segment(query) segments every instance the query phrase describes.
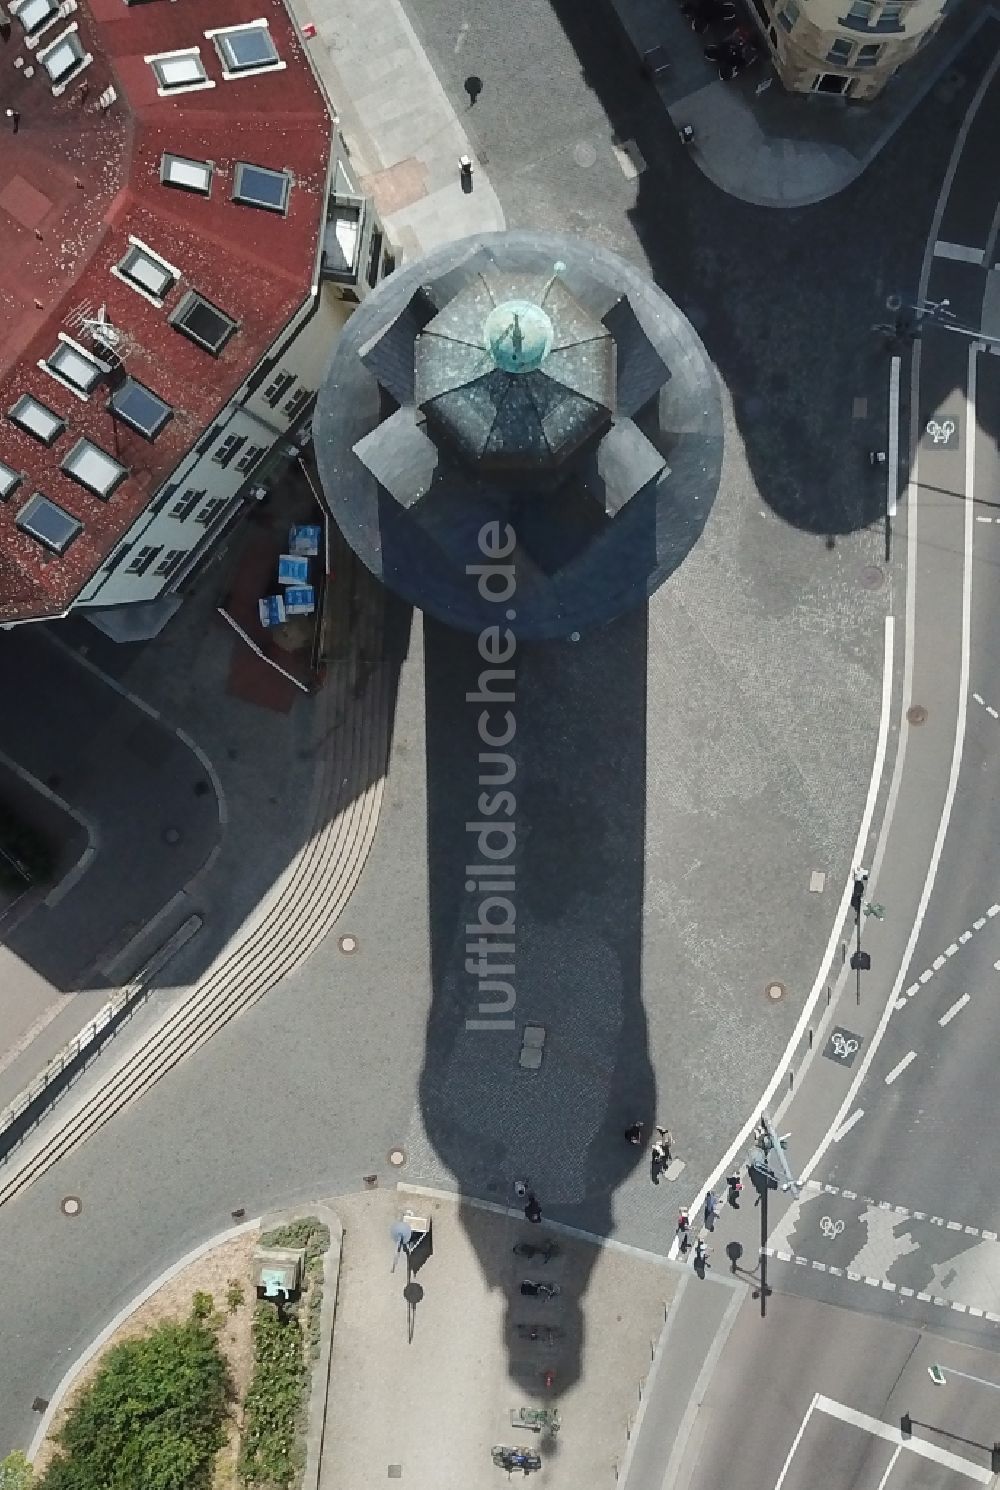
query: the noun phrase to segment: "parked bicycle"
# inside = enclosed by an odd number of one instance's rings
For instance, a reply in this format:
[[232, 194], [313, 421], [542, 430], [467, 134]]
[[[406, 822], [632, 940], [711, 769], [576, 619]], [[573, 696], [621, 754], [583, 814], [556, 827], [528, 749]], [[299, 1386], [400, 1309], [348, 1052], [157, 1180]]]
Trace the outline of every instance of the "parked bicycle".
[[539, 1298], [545, 1301], [549, 1301], [559, 1296], [561, 1292], [560, 1285], [553, 1283], [547, 1283], [525, 1279], [520, 1286], [520, 1292], [523, 1296]]
[[519, 1469], [526, 1475], [541, 1468], [541, 1457], [528, 1447], [510, 1447], [502, 1445], [495, 1445], [492, 1450], [492, 1459], [494, 1464], [507, 1470], [508, 1474]]
[[523, 1241], [515, 1244], [512, 1250], [515, 1255], [528, 1259], [539, 1258], [542, 1262], [547, 1264], [552, 1258], [558, 1255], [560, 1250], [557, 1244], [552, 1240], [548, 1240], [542, 1244], [538, 1245]]

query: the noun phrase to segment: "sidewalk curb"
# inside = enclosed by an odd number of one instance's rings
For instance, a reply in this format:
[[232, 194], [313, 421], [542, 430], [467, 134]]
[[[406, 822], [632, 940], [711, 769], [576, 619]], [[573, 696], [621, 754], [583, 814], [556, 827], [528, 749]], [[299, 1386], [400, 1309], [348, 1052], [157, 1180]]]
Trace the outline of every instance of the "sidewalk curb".
[[68, 1368], [51, 1397], [27, 1451], [28, 1460], [33, 1461], [63, 1400], [82, 1371], [114, 1333], [145, 1303], [167, 1283], [200, 1257], [238, 1236], [261, 1226], [260, 1217], [239, 1224], [214, 1235], [189, 1251], [160, 1274], [140, 1293], [121, 1309]]
[[[694, 1429], [715, 1368], [749, 1290], [746, 1284], [720, 1277], [713, 1279], [714, 1283], [730, 1287], [734, 1292], [702, 1366], [679, 1427], [674, 1447], [664, 1473], [662, 1490], [682, 1490], [681, 1471], [686, 1468], [689, 1479], [691, 1466], [684, 1463], [689, 1450]], [[658, 1358], [650, 1375], [650, 1386], [660, 1365], [671, 1325], [669, 1315], [657, 1351]], [[631, 1440], [636, 1438], [641, 1422], [645, 1399]]]

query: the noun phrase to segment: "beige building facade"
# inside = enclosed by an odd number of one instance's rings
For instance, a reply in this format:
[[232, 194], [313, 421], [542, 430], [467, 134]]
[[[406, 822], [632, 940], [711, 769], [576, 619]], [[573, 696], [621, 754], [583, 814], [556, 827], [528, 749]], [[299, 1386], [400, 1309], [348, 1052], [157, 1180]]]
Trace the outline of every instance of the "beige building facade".
[[894, 73], [932, 37], [953, 0], [750, 0], [750, 7], [768, 45], [779, 78], [788, 90], [868, 100], [877, 96]]

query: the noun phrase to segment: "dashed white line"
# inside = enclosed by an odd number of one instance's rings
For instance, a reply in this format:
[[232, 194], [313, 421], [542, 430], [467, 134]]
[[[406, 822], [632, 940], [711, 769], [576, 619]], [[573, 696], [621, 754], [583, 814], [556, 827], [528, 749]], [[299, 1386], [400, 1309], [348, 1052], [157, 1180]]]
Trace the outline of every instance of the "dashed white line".
[[939, 1026], [944, 1027], [970, 1002], [970, 995], [967, 993], [961, 996], [938, 1020]]
[[916, 1058], [916, 1052], [911, 1050], [885, 1077], [885, 1085], [891, 1085], [897, 1078]]
[[958, 942], [953, 942], [945, 950], [944, 957], [949, 958], [957, 953], [958, 949]]
[[960, 945], [965, 945], [971, 938], [973, 934], [970, 930], [966, 930], [959, 936], [958, 940]]
[[926, 969], [920, 976], [918, 982], [922, 985], [927, 983], [933, 975], [933, 971], [930, 969]]
[[834, 1135], [833, 1142], [840, 1142], [847, 1134], [864, 1115], [864, 1109], [856, 1109], [849, 1119], [846, 1121]]
[[973, 931], [979, 931], [986, 925], [986, 917], [981, 917], [973, 922]]

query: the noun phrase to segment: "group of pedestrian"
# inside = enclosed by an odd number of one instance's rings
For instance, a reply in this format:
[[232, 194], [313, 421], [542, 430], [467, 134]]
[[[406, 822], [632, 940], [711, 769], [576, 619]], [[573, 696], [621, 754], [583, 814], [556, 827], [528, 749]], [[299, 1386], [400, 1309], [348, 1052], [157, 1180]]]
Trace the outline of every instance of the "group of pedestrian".
[[524, 1201], [523, 1211], [527, 1220], [534, 1224], [539, 1224], [542, 1219], [542, 1211], [537, 1197], [524, 1180], [515, 1180], [513, 1188], [518, 1199]]
[[[656, 1125], [655, 1129], [656, 1137], [650, 1149], [651, 1169], [651, 1177], [654, 1183], [658, 1183], [661, 1175], [668, 1167], [672, 1158], [673, 1135], [667, 1127]], [[644, 1142], [645, 1123], [637, 1120], [624, 1130], [625, 1141], [638, 1148]]]
[[[677, 1226], [677, 1236], [680, 1253], [685, 1256], [691, 1248], [691, 1225], [688, 1208], [680, 1208]], [[704, 1200], [703, 1223], [704, 1229], [710, 1233], [714, 1232], [719, 1206], [715, 1192], [709, 1189]], [[743, 1186], [741, 1175], [738, 1169], [726, 1178], [727, 1194], [726, 1199], [731, 1208], [738, 1209]], [[699, 1236], [694, 1243], [694, 1266], [701, 1272], [707, 1267], [710, 1250]]]

